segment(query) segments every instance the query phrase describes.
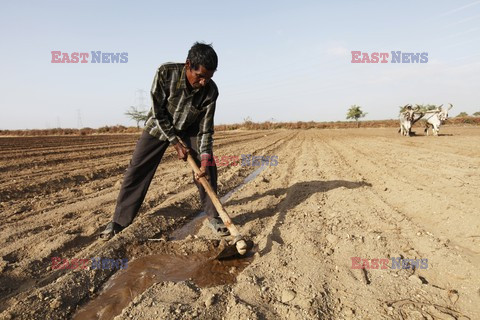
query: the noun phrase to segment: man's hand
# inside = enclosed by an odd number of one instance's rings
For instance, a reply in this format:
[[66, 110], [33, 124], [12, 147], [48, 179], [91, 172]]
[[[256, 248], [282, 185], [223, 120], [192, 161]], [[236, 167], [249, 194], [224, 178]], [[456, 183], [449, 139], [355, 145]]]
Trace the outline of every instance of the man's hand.
[[187, 147], [183, 142], [184, 141], [179, 140], [179, 142], [173, 145], [176, 151], [177, 151], [178, 159], [186, 161], [189, 151]]
[[200, 173], [195, 173], [195, 179], [198, 181], [201, 177], [205, 177], [208, 181], [209, 179], [209, 177], [208, 172], [206, 167], [202, 162], [202, 166], [198, 169], [200, 169]]

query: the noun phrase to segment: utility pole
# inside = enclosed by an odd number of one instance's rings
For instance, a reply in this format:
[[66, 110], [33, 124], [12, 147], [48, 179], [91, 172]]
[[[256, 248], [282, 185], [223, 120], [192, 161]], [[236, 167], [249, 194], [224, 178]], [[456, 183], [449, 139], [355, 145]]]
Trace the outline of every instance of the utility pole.
[[147, 92], [144, 90], [140, 89], [136, 89], [135, 94], [135, 100], [134, 104], [137, 108], [137, 110], [142, 111], [144, 111], [148, 109], [148, 105], [146, 104], [146, 100]]
[[82, 120], [81, 111], [80, 109], [75, 110], [77, 111], [77, 128], [79, 129], [83, 128], [83, 124]]

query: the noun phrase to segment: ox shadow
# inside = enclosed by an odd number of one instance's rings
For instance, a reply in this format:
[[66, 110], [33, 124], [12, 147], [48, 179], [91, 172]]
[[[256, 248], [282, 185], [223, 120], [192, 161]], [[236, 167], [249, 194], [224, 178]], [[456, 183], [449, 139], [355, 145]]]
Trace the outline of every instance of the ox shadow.
[[245, 212], [232, 219], [234, 223], [240, 225], [256, 219], [261, 219], [278, 215], [270, 237], [268, 238], [266, 247], [259, 253], [263, 255], [271, 251], [273, 240], [280, 244], [284, 243], [279, 228], [284, 222], [287, 212], [308, 199], [312, 195], [343, 187], [348, 189], [352, 189], [364, 187], [370, 187], [373, 185], [362, 180], [357, 182], [341, 180], [333, 180], [331, 181], [312, 181], [296, 183], [287, 188], [280, 188], [269, 190], [267, 192], [255, 194], [251, 196], [235, 200], [228, 201], [228, 205], [240, 205], [260, 199], [267, 196], [272, 196], [279, 197], [285, 195], [285, 198], [273, 207], [268, 207], [263, 209], [250, 212]]
[[[418, 134], [414, 131], [411, 131], [409, 135], [411, 137], [425, 137], [428, 135], [422, 131]], [[454, 136], [454, 134], [451, 134], [439, 133], [438, 136]], [[432, 136], [434, 135], [430, 133], [428, 136]]]

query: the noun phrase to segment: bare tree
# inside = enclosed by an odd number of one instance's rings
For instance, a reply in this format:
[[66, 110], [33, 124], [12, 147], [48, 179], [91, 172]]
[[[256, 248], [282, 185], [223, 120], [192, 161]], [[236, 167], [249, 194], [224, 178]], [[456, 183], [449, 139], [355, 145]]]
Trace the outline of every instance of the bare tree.
[[137, 122], [137, 128], [141, 127], [139, 126], [140, 122], [144, 122], [148, 119], [147, 112], [148, 111], [143, 110], [139, 110], [137, 107], [133, 106], [131, 106], [129, 110], [126, 112], [125, 113], [129, 118]]

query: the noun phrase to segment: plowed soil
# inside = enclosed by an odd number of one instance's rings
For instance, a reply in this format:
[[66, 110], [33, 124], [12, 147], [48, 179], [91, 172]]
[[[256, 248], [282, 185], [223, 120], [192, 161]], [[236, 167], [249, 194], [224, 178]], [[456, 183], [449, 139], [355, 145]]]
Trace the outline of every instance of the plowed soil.
[[[142, 292], [134, 292], [115, 319], [480, 319], [480, 129], [444, 126], [439, 137], [427, 136], [401, 137], [395, 129], [289, 130], [217, 132], [215, 136], [215, 154], [229, 156], [247, 154], [278, 157], [278, 166], [268, 166], [250, 181], [241, 184], [258, 166], [219, 166], [219, 194], [224, 195], [240, 186], [225, 202], [225, 207], [243, 234], [255, 242], [254, 252], [240, 268], [230, 267], [236, 279], [224, 283], [200, 284], [191, 279], [181, 281], [159, 280]], [[65, 259], [103, 257], [133, 260], [156, 254], [187, 256], [202, 254], [211, 258], [218, 249], [218, 238], [204, 223], [186, 239], [174, 240], [172, 234], [196, 216], [200, 209], [197, 191], [186, 163], [178, 160], [170, 147], [159, 167], [140, 212], [133, 224], [109, 241], [98, 240], [98, 234], [111, 219], [120, 185], [139, 135], [101, 135], [69, 137], [0, 137], [0, 319], [69, 319], [96, 299], [110, 278], [128, 270], [52, 269], [52, 257]], [[391, 258], [428, 260], [428, 267], [394, 268]], [[375, 268], [372, 259], [388, 259], [387, 268]], [[352, 268], [353, 257], [358, 257], [363, 268]]]

